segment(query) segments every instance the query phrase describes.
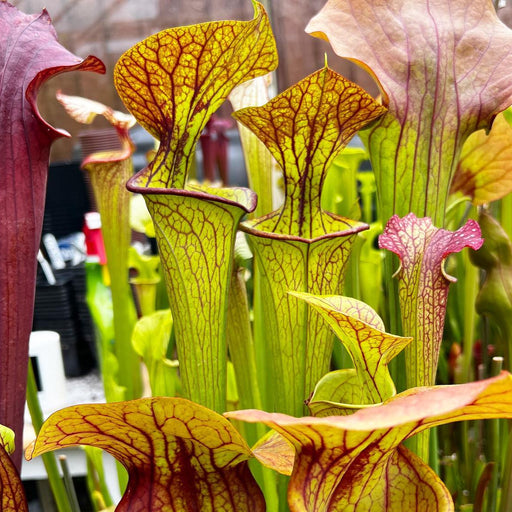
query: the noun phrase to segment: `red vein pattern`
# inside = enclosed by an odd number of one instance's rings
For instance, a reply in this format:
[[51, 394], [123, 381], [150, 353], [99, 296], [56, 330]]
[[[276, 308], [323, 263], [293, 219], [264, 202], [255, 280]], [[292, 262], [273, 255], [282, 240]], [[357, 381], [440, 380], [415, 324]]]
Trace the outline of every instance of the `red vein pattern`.
[[123, 54], [116, 65], [114, 73], [114, 83], [123, 102], [136, 118], [138, 122], [160, 141], [160, 147], [153, 161], [138, 174], [137, 184], [142, 187], [167, 188], [184, 188], [197, 141], [210, 116], [222, 103], [234, 87], [244, 81], [271, 72], [277, 65], [277, 54], [274, 40], [268, 18], [261, 4], [254, 2], [255, 18], [249, 21], [220, 21], [167, 29], [145, 39]]
[[8, 455], [14, 450], [14, 443], [10, 441], [14, 439], [13, 431], [4, 426], [0, 426], [0, 512], [28, 512], [28, 507], [23, 486], [18, 471]]
[[195, 186], [193, 190], [178, 191], [174, 190], [169, 194], [145, 194], [148, 208], [153, 218], [171, 307], [173, 313], [182, 382], [187, 398], [220, 412], [226, 411], [226, 347], [225, 326], [227, 311], [227, 296], [231, 275], [233, 247], [236, 229], [240, 218], [255, 207], [255, 195], [247, 189], [215, 189]]
[[282, 208], [263, 217], [245, 222], [241, 226], [248, 234], [263, 276], [262, 286], [264, 314], [268, 331], [272, 378], [280, 392], [273, 396], [275, 410], [301, 416], [304, 410], [304, 401], [313, 390], [316, 383], [328, 370], [334, 338], [320, 318], [309, 313], [305, 305], [288, 295], [287, 291], [300, 291], [321, 294], [336, 294], [342, 285], [345, 265], [356, 233], [368, 227], [364, 224], [327, 213], [321, 209], [320, 198], [325, 176], [332, 161], [360, 128], [383, 113], [384, 108], [357, 86], [326, 67], [302, 80], [261, 107], [250, 107], [235, 112], [234, 117], [257, 135], [268, 148], [282, 168], [285, 180], [285, 201]]
[[370, 153], [378, 184], [382, 217], [387, 220], [393, 214], [404, 215], [412, 211], [419, 216], [430, 216], [436, 224], [443, 225], [445, 203], [462, 144], [471, 133], [481, 128], [489, 128], [494, 116], [512, 103], [512, 32], [498, 19], [493, 4], [487, 0], [458, 0], [447, 3], [443, 0], [412, 2], [405, 0], [330, 0], [310, 22], [305, 30], [315, 36], [328, 40], [337, 54], [358, 63], [377, 80], [390, 111], [373, 125], [367, 134]]
[[68, 446], [83, 445], [99, 447], [111, 454], [125, 466], [129, 474], [128, 486], [115, 512], [171, 511], [182, 512], [204, 511], [239, 512], [264, 512], [265, 506], [263, 496], [248, 468], [247, 460], [252, 456], [249, 447], [228, 420], [205, 408], [187, 400], [176, 398], [151, 398], [117, 403], [73, 406], [54, 413], [44, 424], [33, 446], [26, 451], [29, 459], [47, 452]]
[[[224, 415], [235, 420], [264, 423], [286, 438], [294, 446], [296, 453], [288, 494], [291, 512], [366, 512], [391, 512], [397, 510], [414, 510], [418, 512], [453, 512], [454, 508], [450, 494], [442, 482], [423, 461], [400, 445], [405, 439], [431, 427], [455, 421], [489, 418], [512, 418], [512, 376], [504, 371], [499, 377], [462, 385], [411, 389], [396, 396], [383, 405], [361, 410], [350, 416], [313, 417], [295, 418], [281, 414], [250, 410], [229, 412]], [[273, 448], [279, 469], [283, 471], [281, 454], [276, 453], [275, 443]], [[268, 453], [266, 463], [271, 464], [272, 453]]]
[[400, 268], [397, 274], [399, 281], [399, 297], [404, 334], [413, 337], [413, 342], [405, 350], [407, 369], [407, 383], [408, 387], [434, 384], [443, 332], [449, 285], [455, 279], [446, 274], [443, 267], [444, 259], [450, 254], [459, 252], [467, 246], [475, 250], [480, 248], [483, 242], [480, 229], [476, 221], [470, 220], [461, 228], [455, 232], [436, 228], [430, 218], [418, 218], [412, 213], [402, 218], [394, 215], [389, 221], [383, 233], [379, 238], [380, 247], [390, 250], [400, 257]]
[[[359, 382], [359, 393], [353, 394], [352, 398], [358, 398], [360, 402], [348, 402], [352, 407], [352, 412], [357, 405], [371, 405], [383, 402], [396, 394], [396, 390], [388, 368], [388, 363], [413, 340], [409, 337], [401, 337], [386, 333], [382, 321], [375, 311], [363, 302], [348, 297], [336, 296], [318, 296], [302, 293], [293, 294], [306, 302], [325, 319], [338, 338], [344, 345], [350, 355], [354, 365]], [[327, 383], [322, 379], [315, 390], [315, 395], [320, 387], [327, 385], [333, 391], [332, 387], [341, 385], [340, 381], [353, 387], [354, 383], [351, 371], [336, 372], [337, 379], [328, 379]], [[349, 398], [350, 390], [342, 390], [343, 396]], [[338, 401], [334, 395], [330, 399], [331, 403]], [[344, 409], [343, 405], [339, 403], [340, 409]]]

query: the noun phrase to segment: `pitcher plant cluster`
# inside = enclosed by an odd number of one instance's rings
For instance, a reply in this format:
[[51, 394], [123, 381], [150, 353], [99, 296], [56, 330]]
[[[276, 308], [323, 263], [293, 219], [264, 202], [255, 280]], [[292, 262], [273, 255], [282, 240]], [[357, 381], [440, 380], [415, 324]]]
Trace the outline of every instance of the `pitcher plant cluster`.
[[[512, 31], [501, 23], [490, 0], [419, 1], [329, 0], [305, 30], [329, 42], [336, 54], [365, 68], [381, 89], [377, 100], [326, 65], [272, 98], [267, 85], [279, 63], [275, 41], [265, 7], [253, 0], [254, 18], [247, 21], [218, 21], [162, 30], [125, 51], [114, 68], [114, 85], [129, 115], [91, 100], [58, 93], [58, 100], [76, 121], [86, 124], [103, 115], [118, 131], [122, 149], [93, 154], [84, 161], [101, 215], [109, 275], [113, 323], [98, 321], [98, 350], [107, 404], [69, 406], [47, 418], [25, 455], [29, 459], [41, 455], [51, 467], [53, 449], [84, 445], [91, 461], [98, 459], [91, 447], [102, 448], [119, 460], [124, 495], [117, 506], [113, 505], [97, 462], [91, 486], [97, 510], [136, 511], [422, 511], [507, 511], [512, 505], [512, 461], [508, 419], [512, 419], [511, 335], [512, 295], [512, 113]], [[47, 12], [31, 17], [0, 1], [0, 121], [2, 221], [0, 225], [0, 331], [1, 511], [28, 510], [18, 472], [22, 450], [14, 450], [13, 435], [21, 440], [28, 365], [28, 340], [32, 323], [36, 258], [41, 232], [49, 151], [52, 141], [67, 134], [48, 125], [39, 114], [35, 98], [42, 83], [58, 73], [76, 70], [106, 72], [96, 56], [80, 60], [60, 46]], [[250, 188], [229, 188], [192, 179], [197, 142], [212, 115], [226, 100], [231, 102], [241, 138]], [[144, 169], [134, 174], [131, 159], [134, 147], [128, 130], [137, 122], [158, 141]], [[130, 245], [132, 228], [156, 239], [159, 255], [140, 255]], [[57, 478], [50, 478], [59, 511], [72, 510]], [[141, 360], [147, 369], [151, 396], [142, 398]], [[156, 308], [159, 284], [165, 286], [168, 307]], [[366, 149], [346, 147], [357, 133]], [[132, 289], [143, 314], [137, 318]], [[372, 171], [358, 169], [368, 157]], [[275, 186], [274, 173], [280, 172], [280, 188]]]

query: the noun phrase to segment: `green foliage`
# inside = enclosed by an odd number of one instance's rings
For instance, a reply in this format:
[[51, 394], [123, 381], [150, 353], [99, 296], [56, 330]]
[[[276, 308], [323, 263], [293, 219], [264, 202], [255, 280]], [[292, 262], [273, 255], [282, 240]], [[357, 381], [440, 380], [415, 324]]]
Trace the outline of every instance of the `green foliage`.
[[[92, 101], [58, 95], [60, 100], [78, 121], [88, 123], [101, 114], [116, 127], [123, 143], [120, 151], [92, 155], [85, 161], [103, 218], [110, 284], [108, 289], [99, 266], [89, 265], [91, 306], [101, 340], [101, 364], [108, 403], [69, 407], [51, 416], [26, 454], [30, 458], [68, 445], [98, 446], [114, 455], [129, 471], [128, 488], [116, 510], [286, 511], [307, 512], [408, 510], [450, 512], [456, 504], [494, 512], [500, 496], [503, 511], [512, 492], [512, 460], [501, 460], [498, 446], [510, 441], [498, 418], [512, 418], [512, 376], [490, 363], [490, 333], [499, 335], [492, 347], [510, 369], [511, 265], [509, 179], [495, 170], [500, 157], [509, 165], [507, 112], [486, 136], [481, 130], [512, 102], [510, 41], [512, 32], [499, 23], [489, 1], [455, 0], [447, 10], [429, 2], [330, 0], [306, 30], [329, 41], [337, 53], [361, 63], [379, 81], [382, 103], [326, 66], [269, 100], [266, 76], [277, 67], [277, 53], [268, 15], [257, 1], [250, 21], [221, 21], [167, 29], [145, 39], [121, 55], [114, 72], [115, 87], [133, 118]], [[188, 181], [196, 144], [211, 115], [229, 97], [236, 110], [252, 188], [220, 188]], [[467, 443], [478, 429], [462, 426], [462, 442], [440, 438], [439, 449], [464, 461], [466, 469], [441, 467], [426, 429], [461, 420], [479, 421], [491, 417], [484, 430], [490, 447]], [[132, 176], [129, 129], [135, 118], [159, 143], [146, 168]], [[477, 251], [483, 243], [478, 222], [466, 219], [465, 200], [486, 208], [478, 215], [486, 245], [471, 258], [486, 273], [475, 304], [483, 322], [472, 312], [479, 282], [468, 257], [445, 259], [467, 247]], [[16, 476], [2, 450], [4, 472], [0, 475], [6, 511], [26, 508]], [[130, 224], [158, 242], [158, 256], [130, 253]], [[276, 163], [283, 173], [283, 204], [273, 210], [272, 177]], [[466, 297], [447, 300], [452, 271], [463, 279]], [[155, 311], [157, 286], [163, 275], [171, 309]], [[147, 206], [130, 215], [130, 192], [142, 195]], [[147, 370], [151, 398], [142, 398], [140, 359]], [[98, 503], [109, 504], [104, 486], [90, 479]], [[345, 147], [359, 130], [367, 149]], [[130, 283], [136, 291], [142, 317], [136, 323]], [[459, 385], [435, 386], [440, 359], [443, 383], [465, 382]], [[96, 453], [89, 458], [100, 481], [102, 469]], [[472, 365], [478, 366], [482, 379], [470, 383]], [[399, 257], [397, 263], [376, 246], [381, 228], [379, 245]], [[372, 172], [358, 169], [369, 156]], [[483, 460], [477, 468], [469, 467], [471, 457]], [[397, 288], [388, 281], [395, 265]], [[399, 377], [408, 387], [397, 394]], [[490, 215], [499, 212], [504, 228]]]

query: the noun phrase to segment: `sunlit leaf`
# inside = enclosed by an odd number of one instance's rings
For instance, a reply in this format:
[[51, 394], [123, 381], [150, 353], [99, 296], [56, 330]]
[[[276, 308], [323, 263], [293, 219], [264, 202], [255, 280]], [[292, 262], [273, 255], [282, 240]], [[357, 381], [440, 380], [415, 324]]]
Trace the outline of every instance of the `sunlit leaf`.
[[356, 370], [351, 368], [351, 369], [336, 370], [328, 373], [318, 382], [312, 395], [306, 403], [313, 416], [324, 417], [324, 416], [343, 415], [351, 414], [360, 409], [373, 405], [365, 404], [365, 397], [364, 389], [361, 385], [361, 380]]
[[[338, 296], [318, 296], [302, 293], [291, 293], [309, 304], [324, 318], [347, 349], [353, 361], [359, 382], [359, 402], [347, 401], [352, 405], [363, 405], [380, 403], [395, 395], [396, 390], [388, 369], [388, 363], [411, 342], [412, 338], [395, 336], [385, 332], [383, 322], [374, 310], [364, 303], [353, 298]], [[352, 378], [342, 373], [342, 380], [348, 379], [347, 385], [355, 386]], [[334, 402], [342, 402], [338, 397], [333, 396], [329, 399]], [[344, 390], [342, 396], [348, 397], [348, 390]], [[357, 395], [352, 398], [358, 399]]]
[[256, 208], [255, 194], [246, 189], [225, 189], [187, 184], [187, 176], [197, 141], [208, 120], [236, 85], [269, 72], [277, 66], [276, 49], [268, 18], [261, 4], [254, 2], [255, 16], [251, 21], [221, 21], [164, 30], [137, 44], [120, 57], [115, 70], [115, 84], [123, 102], [142, 125], [160, 141], [159, 149], [149, 165], [128, 181], [129, 191], [143, 194], [154, 222], [171, 308], [175, 321], [176, 340], [184, 393], [189, 398], [219, 412], [226, 410], [226, 324], [227, 298], [235, 233], [241, 217]]
[[102, 448], [121, 462], [129, 472], [128, 488], [115, 511], [119, 512], [165, 511], [172, 510], [186, 511], [259, 512], [265, 510], [263, 496], [248, 468], [247, 461], [251, 456], [251, 451], [243, 439], [226, 419], [203, 407], [183, 399], [175, 398], [152, 398], [112, 404], [78, 405], [61, 410], [51, 416], [44, 424], [33, 446], [27, 450], [27, 458], [32, 458], [52, 450], [80, 444]]
[[133, 230], [142, 233], [151, 238], [155, 238], [155, 231], [152, 219], [142, 195], [138, 194], [133, 194], [131, 198], [130, 207], [130, 225]]
[[235, 112], [233, 116], [257, 135], [268, 148], [283, 170], [285, 187], [285, 202], [282, 208], [268, 217], [253, 222], [250, 226], [262, 231], [274, 232], [278, 234], [311, 239], [349, 228], [349, 224], [342, 227], [342, 222], [323, 212], [321, 208], [321, 192], [329, 168], [334, 159], [360, 128], [384, 113], [385, 109], [360, 88], [333, 71], [325, 67], [302, 80], [260, 107], [249, 107]]
[[154, 160], [139, 175], [139, 185], [163, 188], [184, 188], [195, 146], [200, 135], [211, 115], [222, 103], [234, 87], [244, 81], [267, 73], [277, 67], [277, 53], [268, 18], [261, 4], [254, 2], [255, 18], [249, 21], [221, 21], [167, 29], [151, 36], [137, 44], [122, 55], [115, 67], [114, 82], [121, 99], [142, 126], [161, 142]]
[[[250, 188], [255, 191], [258, 197], [257, 209], [252, 214], [256, 216], [261, 216], [272, 211], [273, 207], [273, 192], [272, 187], [273, 173], [276, 167], [276, 163], [269, 151], [253, 132], [238, 122], [238, 127], [243, 151], [245, 164]], [[268, 74], [243, 83], [236, 87], [229, 95], [229, 99], [235, 111], [250, 106], [261, 106], [270, 100], [269, 88], [272, 80], [272, 75]]]
[[[404, 440], [431, 427], [455, 421], [488, 418], [512, 418], [512, 376], [504, 372], [499, 377], [462, 385], [411, 389], [396, 396], [383, 405], [361, 410], [350, 416], [313, 417], [295, 418], [281, 414], [250, 410], [226, 413], [226, 417], [252, 422], [263, 422], [286, 438], [295, 447], [296, 455], [288, 493], [288, 499], [291, 512], [352, 512], [410, 510], [418, 512], [452, 512], [454, 508], [452, 498], [443, 483], [425, 463], [401, 445]], [[272, 453], [268, 452], [267, 463], [271, 463]], [[282, 459], [279, 454], [278, 466], [282, 468]]]
[[494, 121], [491, 129], [487, 135], [485, 130], [480, 130], [472, 134], [463, 145], [457, 168], [451, 188], [451, 193], [460, 192], [469, 197], [474, 205], [480, 205], [500, 199], [512, 191], [512, 127], [507, 121], [502, 114], [499, 114]]
[[220, 412], [226, 411], [226, 319], [228, 292], [232, 266], [232, 254], [236, 230], [241, 216], [255, 208], [256, 197], [250, 190], [241, 188], [225, 189], [190, 185], [187, 190], [174, 190], [170, 193], [152, 193], [152, 189], [146, 189], [147, 204], [155, 224], [156, 235], [169, 297], [170, 307], [173, 313], [180, 371], [184, 396]]
[[267, 434], [260, 439], [252, 448], [253, 455], [257, 458], [260, 463], [267, 467], [285, 475], [291, 475], [295, 458], [295, 450], [293, 446], [285, 437], [270, 429]]
[[160, 259], [158, 255], [154, 255], [140, 254], [135, 247], [129, 247], [129, 260], [128, 262], [131, 274], [136, 274], [131, 276], [129, 281], [133, 288], [137, 299], [138, 307], [142, 316], [149, 315], [155, 311], [156, 305], [157, 287], [161, 280], [160, 269]]
[[271, 397], [274, 410], [285, 411], [291, 414], [302, 415], [304, 401], [312, 391], [317, 381], [327, 372], [333, 345], [333, 336], [321, 319], [308, 313], [306, 306], [287, 294], [289, 290], [321, 294], [339, 293], [342, 285], [345, 266], [355, 234], [367, 227], [363, 224], [325, 212], [321, 209], [321, 193], [326, 174], [331, 163], [360, 127], [382, 114], [384, 109], [361, 89], [326, 67], [301, 80], [263, 106], [245, 108], [234, 113], [235, 118], [254, 132], [269, 149], [283, 169], [285, 185], [285, 199], [283, 207], [263, 217], [242, 223], [242, 229], [248, 233], [262, 279], [261, 287], [263, 314], [266, 320], [266, 334], [271, 363], [271, 380], [279, 391]]
[[397, 254], [400, 259], [400, 267], [396, 274], [399, 281], [399, 296], [402, 322], [404, 335], [413, 336], [413, 342], [405, 350], [407, 370], [407, 385], [410, 387], [434, 384], [443, 332], [449, 286], [455, 279], [444, 272], [444, 260], [450, 254], [458, 252], [467, 247], [477, 250], [483, 243], [479, 226], [474, 220], [469, 220], [462, 228], [453, 232], [435, 227], [430, 218], [417, 218], [413, 213], [401, 218], [395, 215], [389, 220], [383, 233], [379, 238], [379, 246]]
[[489, 127], [495, 115], [512, 104], [512, 32], [498, 19], [492, 2], [485, 0], [459, 0], [455, 2], [418, 2], [406, 0], [330, 0], [309, 23], [306, 30], [313, 35], [328, 40], [337, 54], [358, 63], [378, 81], [389, 111], [365, 133], [378, 185], [382, 219], [388, 220], [392, 214], [405, 215], [411, 211], [420, 216], [430, 216], [436, 224], [442, 225], [446, 200], [461, 148], [467, 137], [476, 130]]
[[[24, 15], [7, 2], [0, 2], [0, 123], [3, 128], [0, 137], [0, 153], [2, 157], [2, 171], [0, 175], [1, 222], [0, 236], [0, 318], [0, 416], [4, 424], [12, 428], [21, 440], [22, 436], [29, 335], [32, 327], [36, 266], [36, 257], [39, 247], [43, 217], [50, 146], [57, 138], [68, 135], [65, 131], [55, 129], [42, 119], [37, 108], [37, 95], [42, 84], [59, 73], [75, 70], [105, 71], [103, 64], [93, 56], [82, 60], [70, 53], [58, 43], [47, 12], [43, 11], [40, 15]], [[21, 462], [21, 452], [14, 455], [18, 466]]]

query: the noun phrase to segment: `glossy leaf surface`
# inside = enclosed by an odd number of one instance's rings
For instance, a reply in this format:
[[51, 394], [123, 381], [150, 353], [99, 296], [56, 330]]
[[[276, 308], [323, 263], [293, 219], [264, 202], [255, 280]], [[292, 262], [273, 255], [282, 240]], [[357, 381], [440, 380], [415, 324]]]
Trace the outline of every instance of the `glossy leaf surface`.
[[[413, 510], [420, 512], [449, 512], [454, 510], [452, 499], [444, 485], [431, 469], [416, 456], [400, 445], [407, 438], [431, 427], [455, 421], [487, 418], [512, 417], [512, 376], [506, 372], [495, 378], [462, 385], [411, 389], [396, 396], [383, 405], [361, 410], [350, 416], [334, 416], [323, 418], [295, 418], [281, 414], [250, 410], [225, 413], [227, 417], [252, 422], [263, 422], [286, 438], [295, 448], [296, 456], [288, 492], [288, 501], [292, 512], [347, 512]], [[280, 453], [278, 465], [282, 470], [282, 458]]]
[[451, 188], [451, 193], [460, 192], [469, 197], [474, 205], [482, 205], [500, 199], [512, 191], [512, 127], [502, 114], [499, 114], [494, 121], [491, 129], [487, 135], [483, 129], [472, 134], [464, 143]]
[[102, 448], [120, 461], [130, 473], [128, 487], [116, 510], [117, 512], [160, 511], [176, 510], [185, 511], [259, 512], [265, 510], [263, 496], [248, 468], [247, 461], [252, 455], [249, 448], [233, 426], [226, 419], [207, 409], [184, 399], [174, 398], [152, 398], [112, 404], [81, 405], [67, 408], [52, 415], [44, 424], [34, 446], [26, 451], [29, 459], [52, 450], [80, 444]]
[[221, 21], [168, 29], [157, 33], [137, 44], [122, 55], [115, 68], [114, 82], [121, 99], [142, 126], [160, 141], [160, 147], [153, 161], [139, 175], [139, 186], [148, 186], [160, 188], [184, 188], [197, 140], [211, 115], [222, 103], [234, 87], [244, 81], [267, 73], [277, 67], [277, 53], [268, 18], [261, 4], [254, 2], [255, 18], [249, 21]]
[[23, 485], [17, 470], [9, 456], [14, 450], [14, 432], [10, 429], [0, 425], [0, 512], [27, 512], [28, 508]]
[[[317, 296], [301, 293], [293, 293], [299, 298], [305, 301], [324, 318], [347, 349], [353, 361], [358, 379], [359, 398], [360, 402], [348, 401], [352, 405], [364, 405], [381, 403], [396, 394], [396, 390], [388, 369], [388, 363], [411, 342], [412, 338], [395, 336], [385, 332], [382, 320], [372, 308], [360, 301], [349, 297], [335, 296]], [[348, 379], [345, 383], [349, 388], [355, 386], [350, 374], [341, 378]], [[336, 397], [330, 397], [332, 401], [342, 402]], [[349, 396], [348, 390], [343, 390], [343, 395]]]
[[512, 103], [512, 55], [509, 50], [512, 40], [512, 31], [499, 21], [492, 2], [485, 0], [457, 0], [448, 4], [443, 0], [425, 2], [365, 0], [330, 0], [308, 24], [307, 32], [328, 40], [337, 54], [358, 63], [375, 78], [384, 94], [389, 111], [365, 134], [377, 180], [381, 204], [381, 217], [386, 220], [393, 214], [404, 215], [412, 211], [419, 216], [431, 216], [436, 224], [442, 225], [446, 200], [460, 150], [466, 138], [476, 130], [489, 127], [494, 116]]
[[[40, 116], [36, 104], [38, 91], [42, 84], [52, 77], [65, 71], [82, 70], [104, 72], [104, 65], [96, 58], [79, 59], [59, 44], [46, 10], [39, 15], [25, 15], [7, 2], [0, 2], [0, 123], [4, 128], [0, 137], [0, 152], [2, 156], [2, 171], [0, 175], [1, 224], [0, 229], [0, 272], [0, 318], [0, 416], [4, 424], [12, 428], [21, 439], [22, 432], [28, 353], [28, 342], [32, 324], [37, 255], [42, 225], [50, 147], [54, 140], [67, 134], [48, 125]], [[21, 461], [21, 452], [14, 455], [18, 465]]]

